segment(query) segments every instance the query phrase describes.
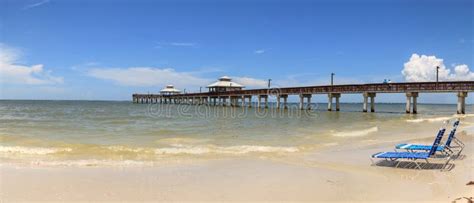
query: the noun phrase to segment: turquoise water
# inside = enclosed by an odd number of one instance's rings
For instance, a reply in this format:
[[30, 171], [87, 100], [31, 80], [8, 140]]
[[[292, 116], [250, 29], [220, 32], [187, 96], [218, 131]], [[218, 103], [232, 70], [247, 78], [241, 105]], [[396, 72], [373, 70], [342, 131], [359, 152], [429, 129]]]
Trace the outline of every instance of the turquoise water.
[[[1, 146], [0, 151], [3, 162], [42, 163], [70, 163], [74, 161], [92, 165], [111, 161], [122, 163], [129, 161], [139, 162], [143, 161], [155, 163], [172, 159], [201, 159], [227, 157], [260, 156], [283, 157], [290, 154], [308, 153], [336, 146], [362, 146], [382, 142], [432, 136], [446, 119], [455, 118], [456, 105], [418, 105], [419, 115], [408, 115], [404, 113], [405, 104], [376, 104], [376, 113], [361, 113], [362, 104], [341, 104], [341, 112], [326, 112], [326, 104], [314, 104], [311, 111], [299, 111], [296, 104], [291, 104], [288, 110], [245, 108], [159, 104], [134, 104], [128, 102], [75, 101], [0, 101], [0, 130]], [[467, 115], [460, 117], [466, 120], [466, 125], [472, 125], [471, 119], [474, 107], [467, 106]]]

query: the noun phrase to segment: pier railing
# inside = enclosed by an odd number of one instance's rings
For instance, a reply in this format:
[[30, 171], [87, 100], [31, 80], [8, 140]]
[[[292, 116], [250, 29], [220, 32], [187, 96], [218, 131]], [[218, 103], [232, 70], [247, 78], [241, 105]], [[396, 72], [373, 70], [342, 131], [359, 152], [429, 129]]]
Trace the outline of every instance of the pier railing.
[[311, 86], [255, 89], [218, 92], [189, 93], [168, 95], [154, 94], [133, 94], [133, 99], [134, 103], [168, 103], [205, 104], [209, 104], [212, 98], [215, 104], [227, 105], [227, 98], [232, 106], [237, 104], [240, 98], [243, 106], [247, 97], [249, 106], [251, 103], [251, 96], [257, 96], [260, 105], [260, 100], [264, 98], [267, 107], [268, 96], [273, 95], [277, 96], [278, 109], [280, 105], [280, 98], [284, 98], [284, 105], [286, 105], [286, 97], [289, 95], [300, 95], [300, 105], [303, 110], [304, 98], [307, 98], [307, 103], [311, 103], [311, 95], [316, 94], [328, 94], [329, 99], [328, 104], [328, 110], [332, 110], [332, 99], [336, 98], [336, 111], [339, 111], [339, 98], [341, 94], [363, 94], [364, 98], [364, 107], [363, 111], [367, 112], [368, 100], [370, 96], [371, 106], [371, 111], [374, 111], [374, 98], [377, 93], [406, 93], [407, 99], [407, 113], [411, 112], [416, 113], [416, 108], [417, 98], [419, 93], [445, 93], [449, 92], [458, 93], [458, 113], [465, 113], [465, 98], [468, 92], [474, 92], [474, 81], [450, 81], [448, 82], [418, 82], [396, 83], [383, 83], [359, 84]]
[[209, 96], [228, 96], [251, 95], [265, 95], [271, 92], [284, 95], [313, 94], [341, 93], [348, 94], [355, 94], [367, 92], [382, 93], [394, 93], [417, 92], [430, 92], [434, 93], [439, 92], [458, 92], [463, 91], [470, 92], [474, 91], [474, 81], [454, 81], [452, 82], [422, 82], [400, 83], [384, 83], [362, 84], [333, 85], [317, 86], [292, 87], [256, 89], [221, 92], [185, 93], [187, 94], [166, 95], [144, 94], [134, 94], [134, 96], [144, 97], [149, 96], [176, 97]]

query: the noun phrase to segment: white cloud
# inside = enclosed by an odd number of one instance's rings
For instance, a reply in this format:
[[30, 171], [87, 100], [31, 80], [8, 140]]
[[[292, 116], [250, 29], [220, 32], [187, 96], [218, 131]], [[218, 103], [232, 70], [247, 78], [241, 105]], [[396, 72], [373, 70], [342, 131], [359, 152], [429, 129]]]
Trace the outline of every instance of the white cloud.
[[[200, 87], [204, 87], [218, 79], [212, 78], [202, 77], [202, 72], [179, 72], [171, 68], [141, 67], [131, 67], [129, 68], [93, 68], [88, 70], [87, 75], [100, 79], [112, 81], [119, 85], [128, 86], [140, 86], [144, 87], [157, 86], [159, 87], [171, 84], [178, 88], [188, 88], [190, 89]], [[240, 77], [234, 76], [232, 80], [243, 85], [247, 88], [263, 88], [267, 87], [267, 80], [258, 79], [249, 77]]]
[[469, 70], [468, 66], [464, 64], [454, 66], [454, 73], [451, 73], [451, 70], [444, 65], [443, 59], [437, 58], [434, 56], [428, 56], [424, 55], [412, 54], [408, 62], [404, 63], [404, 68], [402, 71], [403, 76], [404, 76], [406, 81], [412, 82], [431, 81], [436, 81], [436, 67], [440, 67], [439, 72], [439, 80], [442, 81], [465, 80], [474, 80], [474, 73]]
[[196, 47], [197, 45], [197, 43], [191, 42], [154, 42], [157, 44], [153, 47], [157, 48], [161, 48], [169, 46], [180, 47]]
[[185, 42], [171, 42], [170, 45], [175, 46], [185, 46], [192, 47], [197, 45], [195, 43]]
[[474, 80], [474, 72], [471, 72], [466, 64], [461, 64], [463, 65], [458, 65], [454, 67], [455, 75], [457, 80]]
[[268, 81], [266, 80], [258, 79], [247, 77], [232, 77], [234, 81], [245, 86], [247, 88], [263, 88], [268, 87]]
[[130, 86], [164, 86], [168, 84], [172, 84], [179, 88], [183, 88], [189, 86], [193, 86], [197, 87], [206, 85], [212, 81], [210, 80], [199, 77], [191, 73], [185, 72], [178, 72], [173, 69], [169, 68], [159, 69], [161, 68], [147, 67], [131, 67], [129, 68], [96, 68], [88, 70], [88, 75], [96, 78], [101, 79], [113, 81], [119, 85]]
[[260, 50], [256, 50], [255, 49], [254, 54], [262, 54], [266, 52], [266, 50], [262, 49], [258, 49]]
[[63, 77], [58, 77], [52, 76], [50, 70], [45, 70], [43, 64], [31, 65], [32, 66], [16, 64], [20, 57], [20, 52], [16, 49], [7, 46], [3, 44], [0, 44], [0, 84], [8, 83], [9, 84], [20, 84], [35, 85], [54, 84], [63, 83]]
[[26, 10], [34, 8], [45, 4], [50, 2], [50, 0], [44, 0], [39, 2], [31, 4], [30, 4], [24, 7], [23, 9]]

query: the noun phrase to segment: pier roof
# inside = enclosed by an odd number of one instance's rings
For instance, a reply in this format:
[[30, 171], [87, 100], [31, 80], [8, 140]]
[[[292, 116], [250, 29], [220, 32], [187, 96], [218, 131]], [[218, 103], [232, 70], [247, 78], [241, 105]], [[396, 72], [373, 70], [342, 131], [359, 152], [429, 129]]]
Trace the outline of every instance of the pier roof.
[[231, 78], [227, 76], [222, 76], [224, 77], [219, 78], [219, 80], [213, 83], [208, 85], [207, 87], [209, 88], [216, 87], [230, 87], [239, 88], [243, 88], [244, 86], [235, 82], [234, 81], [233, 83]]
[[160, 91], [160, 93], [180, 93], [181, 91], [173, 87], [175, 86], [172, 85], [167, 85], [165, 88]]

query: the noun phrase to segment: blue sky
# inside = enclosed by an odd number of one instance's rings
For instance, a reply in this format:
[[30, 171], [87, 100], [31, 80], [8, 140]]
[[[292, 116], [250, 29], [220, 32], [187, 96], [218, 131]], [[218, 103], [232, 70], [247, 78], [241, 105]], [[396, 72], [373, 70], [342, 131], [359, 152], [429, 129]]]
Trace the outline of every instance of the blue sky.
[[[271, 77], [275, 86], [290, 86], [328, 84], [330, 72], [336, 72], [336, 83], [358, 83], [381, 82], [385, 77], [398, 82], [433, 80], [431, 65], [438, 64], [443, 66], [444, 80], [473, 80], [473, 53], [474, 35], [473, 30], [474, 2], [469, 0], [425, 1], [313, 1], [135, 1], [88, 0], [84, 1], [62, 0], [0, 0], [0, 18], [1, 88], [0, 99], [55, 99], [128, 100], [133, 92], [158, 92], [165, 84], [175, 84], [176, 88], [197, 91], [220, 76], [227, 75], [251, 88], [257, 88], [265, 85], [265, 80]], [[456, 99], [428, 96], [419, 98], [428, 102], [450, 102]], [[355, 102], [361, 98], [352, 96], [345, 101]], [[404, 102], [401, 96], [395, 100]]]

